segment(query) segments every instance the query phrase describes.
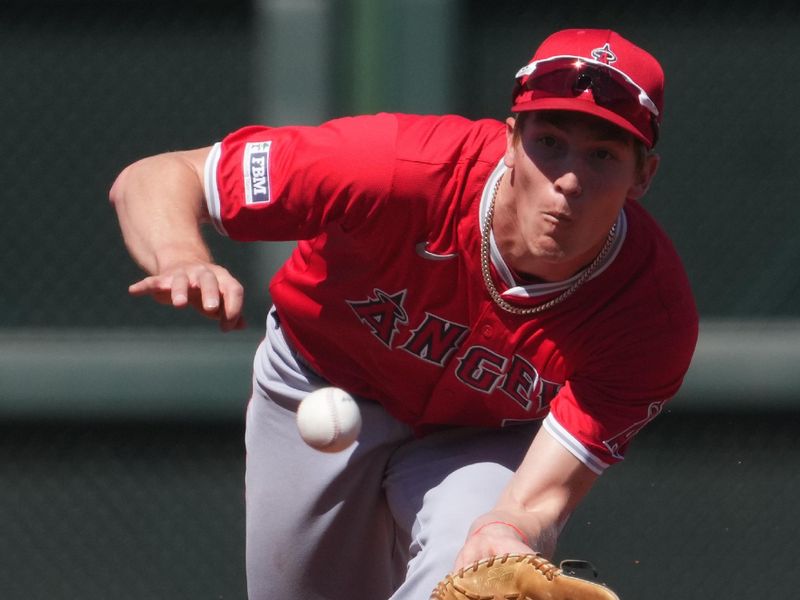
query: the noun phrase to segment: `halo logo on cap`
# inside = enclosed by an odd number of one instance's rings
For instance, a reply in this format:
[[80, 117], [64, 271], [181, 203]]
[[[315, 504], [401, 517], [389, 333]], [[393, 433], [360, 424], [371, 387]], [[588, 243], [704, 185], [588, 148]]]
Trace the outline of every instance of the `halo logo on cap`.
[[618, 60], [616, 55], [611, 51], [610, 44], [606, 43], [602, 48], [597, 48], [591, 51], [591, 56], [596, 60], [610, 65], [614, 63]]

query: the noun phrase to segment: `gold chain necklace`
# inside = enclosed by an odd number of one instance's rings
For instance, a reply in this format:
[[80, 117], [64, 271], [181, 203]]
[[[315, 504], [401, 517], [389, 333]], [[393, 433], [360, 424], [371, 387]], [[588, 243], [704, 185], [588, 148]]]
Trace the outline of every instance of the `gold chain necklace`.
[[542, 304], [531, 307], [522, 308], [509, 304], [498, 291], [493, 281], [490, 268], [490, 237], [497, 194], [502, 180], [502, 175], [494, 186], [490, 203], [484, 221], [483, 230], [481, 236], [481, 268], [484, 281], [490, 296], [499, 307], [508, 312], [517, 315], [528, 315], [537, 314], [547, 310], [569, 298], [584, 283], [591, 277], [602, 263], [612, 248], [616, 235], [617, 228], [616, 223], [610, 229], [605, 243], [597, 256], [569, 288], [558, 296]]

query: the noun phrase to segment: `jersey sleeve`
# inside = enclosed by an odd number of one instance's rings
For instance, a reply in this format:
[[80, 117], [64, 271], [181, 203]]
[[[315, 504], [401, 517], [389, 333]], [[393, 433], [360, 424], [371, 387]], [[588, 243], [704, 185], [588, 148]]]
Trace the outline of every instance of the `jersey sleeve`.
[[674, 397], [681, 385], [695, 346], [696, 330], [688, 325], [682, 329], [622, 345], [614, 350], [614, 359], [619, 366], [600, 359], [586, 372], [567, 381], [551, 404], [551, 410], [544, 422], [545, 429], [574, 455], [596, 473], [600, 473], [611, 464], [622, 460], [631, 441], [647, 424], [660, 414], [665, 404]]
[[667, 268], [659, 271], [657, 266], [648, 269], [646, 292], [632, 293], [611, 315], [606, 315], [585, 341], [585, 356], [581, 368], [571, 375], [551, 403], [550, 411], [543, 424], [547, 431], [594, 472], [600, 473], [611, 464], [622, 460], [631, 441], [641, 429], [660, 414], [665, 404], [677, 394], [691, 361], [698, 337], [698, 316], [689, 285], [677, 261], [667, 261]]
[[299, 240], [312, 238], [334, 222], [346, 229], [366, 220], [391, 190], [396, 122], [392, 115], [376, 115], [333, 120], [317, 127], [271, 127], [253, 126], [240, 129], [213, 146], [205, 165], [204, 182], [206, 201], [213, 224], [222, 233], [236, 240]]

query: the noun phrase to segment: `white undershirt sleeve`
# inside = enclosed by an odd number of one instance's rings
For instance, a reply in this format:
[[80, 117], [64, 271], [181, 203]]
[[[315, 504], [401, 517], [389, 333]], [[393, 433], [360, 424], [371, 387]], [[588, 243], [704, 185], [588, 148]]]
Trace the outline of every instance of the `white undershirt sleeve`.
[[549, 434], [574, 456], [596, 474], [601, 475], [606, 468], [610, 465], [593, 454], [576, 438], [569, 432], [556, 420], [551, 412], [543, 421], [543, 426]]
[[228, 236], [222, 221], [220, 199], [217, 184], [217, 169], [221, 153], [221, 143], [217, 142], [212, 148], [206, 160], [204, 170], [204, 191], [207, 208], [213, 224], [219, 233]]

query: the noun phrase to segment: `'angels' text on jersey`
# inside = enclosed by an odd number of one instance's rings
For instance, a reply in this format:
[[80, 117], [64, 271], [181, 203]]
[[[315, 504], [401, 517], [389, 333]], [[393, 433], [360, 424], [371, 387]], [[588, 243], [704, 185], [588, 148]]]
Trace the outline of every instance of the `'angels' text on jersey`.
[[[393, 350], [399, 348], [426, 362], [443, 367], [460, 348], [460, 344], [469, 334], [469, 327], [443, 318], [429, 312], [425, 312], [425, 317], [420, 323], [410, 323], [408, 315], [403, 305], [408, 290], [391, 293], [376, 288], [366, 300], [347, 300], [348, 304], [358, 318], [382, 344]], [[474, 345], [465, 349], [455, 357], [455, 375], [461, 383], [479, 392], [489, 394], [498, 388], [525, 410], [537, 414], [543, 410], [556, 395], [561, 385], [543, 379], [535, 367], [522, 356], [515, 354], [510, 357], [503, 356], [484, 346]], [[409, 334], [408, 340], [400, 344], [394, 342], [402, 330]]]

